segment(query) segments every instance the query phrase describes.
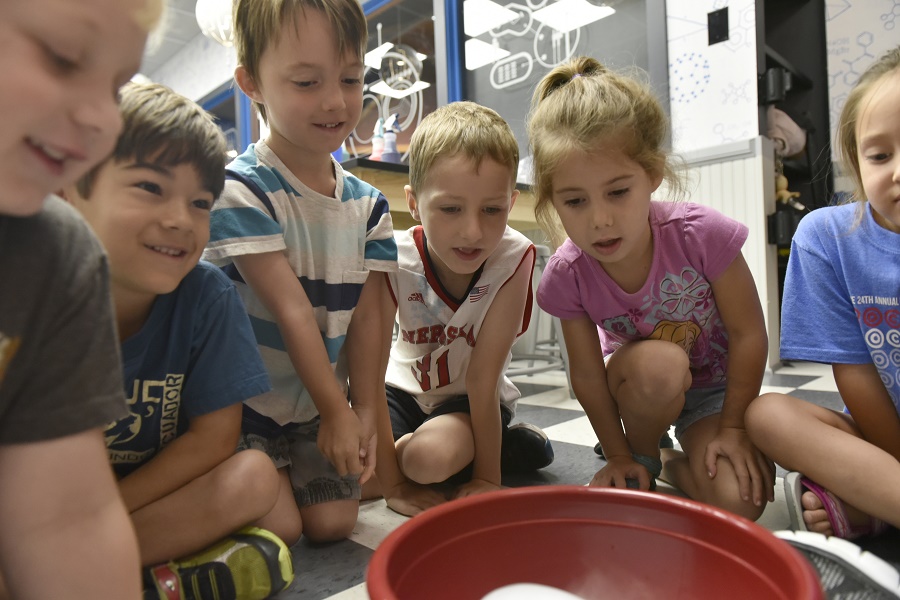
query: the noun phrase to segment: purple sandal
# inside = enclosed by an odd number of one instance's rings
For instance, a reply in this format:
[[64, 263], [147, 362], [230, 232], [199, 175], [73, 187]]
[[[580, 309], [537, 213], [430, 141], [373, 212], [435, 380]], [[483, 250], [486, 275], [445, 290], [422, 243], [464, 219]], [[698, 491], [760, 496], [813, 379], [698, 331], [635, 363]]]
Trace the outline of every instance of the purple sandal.
[[801, 502], [801, 498], [805, 488], [817, 496], [822, 503], [828, 520], [836, 537], [851, 540], [864, 536], [880, 534], [887, 529], [887, 523], [871, 516], [869, 523], [863, 526], [854, 526], [850, 524], [843, 501], [821, 486], [797, 472], [791, 472], [784, 477], [784, 487], [788, 510], [791, 522], [791, 529], [802, 531], [808, 530], [802, 515], [804, 509]]

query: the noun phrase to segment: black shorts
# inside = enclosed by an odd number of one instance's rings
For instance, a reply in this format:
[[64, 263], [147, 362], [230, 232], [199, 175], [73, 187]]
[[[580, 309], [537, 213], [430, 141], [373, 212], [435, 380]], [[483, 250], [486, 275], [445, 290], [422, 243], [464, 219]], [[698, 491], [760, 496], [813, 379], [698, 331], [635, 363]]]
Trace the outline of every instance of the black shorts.
[[[470, 413], [470, 409], [468, 396], [459, 396], [451, 399], [441, 404], [430, 414], [424, 413], [413, 396], [401, 390], [388, 385], [386, 391], [393, 436], [395, 441], [407, 434], [415, 431], [425, 422], [438, 416], [455, 413]], [[513, 417], [512, 412], [505, 406], [501, 404], [501, 420], [503, 428], [507, 428]]]

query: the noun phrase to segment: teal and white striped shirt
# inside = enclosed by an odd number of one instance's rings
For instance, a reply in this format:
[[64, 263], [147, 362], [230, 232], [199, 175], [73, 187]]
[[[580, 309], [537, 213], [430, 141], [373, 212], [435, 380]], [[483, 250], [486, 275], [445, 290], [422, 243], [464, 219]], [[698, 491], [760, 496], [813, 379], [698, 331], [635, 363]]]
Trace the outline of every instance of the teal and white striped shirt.
[[273, 392], [247, 402], [251, 408], [281, 424], [306, 422], [318, 414], [310, 396], [291, 363], [280, 331], [274, 317], [241, 278], [232, 262], [235, 256], [283, 250], [310, 301], [335, 375], [345, 391], [347, 386], [347, 366], [343, 345], [352, 314], [359, 299], [362, 287], [370, 271], [392, 272], [397, 270], [397, 250], [387, 201], [380, 191], [346, 172], [335, 162], [336, 188], [334, 197], [323, 196], [307, 187], [294, 176], [264, 142], [253, 144], [228, 166], [229, 176], [223, 193], [212, 209], [210, 241], [202, 257], [223, 268], [233, 279], [248, 311], [261, 354], [272, 383]]

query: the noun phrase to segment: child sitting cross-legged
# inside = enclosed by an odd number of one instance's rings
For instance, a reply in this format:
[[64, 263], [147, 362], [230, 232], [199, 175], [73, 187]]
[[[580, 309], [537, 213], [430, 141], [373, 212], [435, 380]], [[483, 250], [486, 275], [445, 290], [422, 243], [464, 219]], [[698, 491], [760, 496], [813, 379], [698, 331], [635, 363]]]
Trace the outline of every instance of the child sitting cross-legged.
[[530, 471], [548, 466], [554, 458], [550, 442], [541, 430], [524, 422], [509, 426], [520, 392], [505, 375], [514, 341], [528, 328], [532, 305], [532, 276], [536, 248], [525, 236], [507, 226], [508, 216], [519, 193], [515, 188], [519, 146], [507, 123], [494, 110], [469, 102], [456, 102], [430, 113], [416, 129], [410, 144], [410, 185], [404, 187], [410, 212], [420, 224], [398, 235], [399, 271], [387, 275], [382, 300], [385, 323], [398, 319], [399, 334], [391, 349], [386, 372], [387, 405], [380, 407], [377, 472], [382, 493], [391, 509], [411, 515], [443, 501], [443, 497], [425, 484], [440, 483], [468, 468], [454, 496], [459, 497], [499, 489], [502, 472]]
[[236, 452], [240, 430], [242, 402], [271, 389], [243, 305], [232, 283], [217, 267], [198, 261], [209, 237], [210, 209], [224, 186], [225, 141], [216, 124], [198, 105], [158, 84], [129, 84], [122, 90], [120, 109], [125, 126], [110, 157], [65, 191], [65, 197], [83, 214], [109, 254], [111, 286], [123, 362], [125, 388], [130, 414], [108, 426], [104, 435], [121, 493], [135, 529], [145, 573], [145, 598], [184, 598], [191, 589], [196, 598], [264, 598], [284, 588], [292, 579], [291, 555], [282, 541], [271, 532], [250, 526], [274, 508], [278, 487], [277, 472], [266, 455], [257, 451]]

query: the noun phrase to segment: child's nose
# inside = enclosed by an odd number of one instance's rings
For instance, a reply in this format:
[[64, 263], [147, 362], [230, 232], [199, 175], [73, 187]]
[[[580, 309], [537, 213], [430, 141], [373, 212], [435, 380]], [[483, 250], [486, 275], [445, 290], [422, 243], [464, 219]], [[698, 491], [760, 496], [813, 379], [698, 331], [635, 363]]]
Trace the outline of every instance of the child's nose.
[[598, 202], [591, 214], [592, 218], [592, 222], [595, 228], [600, 228], [612, 226], [612, 218], [609, 210]]
[[323, 109], [330, 111], [335, 111], [344, 109], [346, 105], [342, 88], [339, 82], [326, 87], [323, 102]]
[[466, 241], [476, 241], [480, 239], [482, 234], [482, 228], [480, 218], [476, 215], [472, 215], [464, 218], [462, 235]]
[[165, 203], [162, 221], [164, 226], [171, 229], [187, 230], [191, 230], [192, 221], [190, 213], [190, 209], [186, 202], [179, 200], [175, 200]]

